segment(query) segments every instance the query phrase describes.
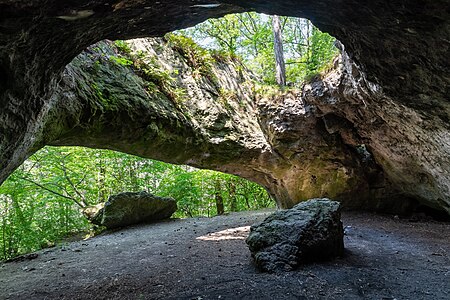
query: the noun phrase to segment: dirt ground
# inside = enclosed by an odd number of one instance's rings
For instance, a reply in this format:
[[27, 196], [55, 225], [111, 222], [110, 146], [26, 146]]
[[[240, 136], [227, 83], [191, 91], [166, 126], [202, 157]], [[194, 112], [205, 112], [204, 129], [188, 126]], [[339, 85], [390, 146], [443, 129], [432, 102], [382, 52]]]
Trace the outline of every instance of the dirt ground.
[[450, 223], [423, 221], [413, 222], [396, 218], [365, 213], [344, 213], [342, 218], [346, 229], [345, 243], [346, 255], [332, 262], [307, 265], [296, 271], [279, 274], [267, 274], [258, 272], [254, 266], [244, 240], [248, 232], [248, 225], [264, 218], [270, 211], [236, 213], [209, 219], [205, 218], [174, 220], [159, 223], [136, 226], [104, 234], [88, 240], [71, 243], [38, 252], [36, 258], [2, 264], [0, 268], [0, 299], [434, 299], [450, 299]]

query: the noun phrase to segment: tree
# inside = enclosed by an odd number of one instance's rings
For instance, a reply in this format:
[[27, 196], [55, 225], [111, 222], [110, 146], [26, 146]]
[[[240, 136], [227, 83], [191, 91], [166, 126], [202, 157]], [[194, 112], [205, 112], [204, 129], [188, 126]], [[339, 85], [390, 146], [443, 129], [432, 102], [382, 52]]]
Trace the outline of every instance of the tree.
[[217, 212], [217, 215], [223, 215], [224, 213], [224, 209], [223, 198], [221, 194], [221, 185], [220, 180], [216, 179], [215, 184], [215, 200]]
[[[284, 82], [299, 86], [307, 79], [327, 69], [339, 51], [333, 46], [335, 39], [327, 34], [319, 31], [309, 20], [296, 18], [276, 16], [272, 18], [266, 15], [252, 12], [242, 14], [228, 15], [224, 18], [215, 20], [208, 20], [196, 26], [186, 30], [180, 31], [181, 34], [189, 36], [205, 47], [234, 55], [239, 55], [247, 67], [260, 77], [265, 84], [278, 84], [283, 81], [283, 64], [284, 60], [285, 78]], [[282, 54], [284, 59], [280, 59]], [[279, 76], [275, 70], [279, 71]]]
[[32, 156], [6, 180], [0, 188], [0, 259], [6, 259], [50, 245], [68, 235], [91, 230], [92, 226], [82, 213], [84, 207], [106, 201], [109, 195], [126, 191], [139, 191], [143, 190], [162, 196], [176, 198], [179, 209], [174, 216], [179, 217], [212, 216], [225, 213], [225, 211], [235, 211], [273, 206], [274, 202], [261, 186], [238, 177], [208, 170], [200, 170], [187, 166], [170, 165], [165, 163], [116, 152], [75, 147], [45, 147]]
[[216, 45], [215, 46], [231, 54], [235, 54], [239, 46], [238, 44], [242, 32], [240, 31], [239, 24], [239, 20], [236, 14], [230, 14], [218, 19], [211, 19], [207, 21], [196, 27], [196, 29], [190, 32], [192, 37], [198, 40], [206, 37], [213, 40]]
[[285, 65], [283, 48], [282, 33], [281, 26], [280, 17], [275, 15], [272, 18], [273, 27], [274, 43], [275, 67], [275, 73], [276, 81], [279, 86], [286, 86], [286, 72]]

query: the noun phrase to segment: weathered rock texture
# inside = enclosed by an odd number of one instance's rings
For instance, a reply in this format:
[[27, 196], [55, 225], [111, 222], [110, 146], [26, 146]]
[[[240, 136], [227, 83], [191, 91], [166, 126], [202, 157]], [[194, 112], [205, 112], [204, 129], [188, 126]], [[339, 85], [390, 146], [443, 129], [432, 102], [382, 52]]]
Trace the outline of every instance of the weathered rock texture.
[[[450, 138], [448, 124], [441, 119], [429, 116], [424, 110], [420, 112], [397, 102], [388, 96], [376, 85], [368, 81], [364, 73], [343, 53], [341, 73], [330, 74], [325, 80], [311, 84], [304, 92], [308, 94], [306, 101], [311, 101], [316, 105], [318, 116], [322, 115], [328, 132], [337, 133], [341, 136], [345, 144], [354, 146], [364, 144], [391, 183], [399, 189], [400, 193], [391, 197], [393, 201], [398, 200], [399, 204], [404, 203], [401, 195], [418, 199], [423, 203], [432, 207], [443, 209], [450, 213]], [[382, 184], [379, 190], [374, 192], [386, 192]]]
[[[126, 0], [114, 3], [102, 0], [86, 1], [0, 0], [0, 183], [26, 158], [45, 144], [74, 144], [115, 149], [177, 163], [185, 163], [235, 173], [262, 183], [275, 195], [282, 206], [290, 207], [300, 199], [326, 195], [335, 199], [345, 199], [352, 206], [394, 209], [410, 205], [409, 198], [450, 213], [450, 106], [448, 98], [450, 85], [448, 53], [450, 30], [447, 0], [380, 1], [374, 2], [322, 0], [318, 1], [284, 0], [275, 2], [240, 0], [215, 1], [219, 6], [203, 6], [204, 1], [172, 1]], [[261, 110], [260, 126], [263, 137], [252, 128], [240, 128], [237, 117], [218, 108], [209, 120], [211, 129], [218, 125], [217, 136], [211, 130], [203, 131], [202, 106], [189, 112], [197, 114], [189, 116], [173, 103], [156, 101], [154, 96], [143, 96], [144, 83], [124, 66], [107, 66], [95, 74], [95, 56], [102, 52], [108, 57], [111, 50], [88, 50], [67, 67], [69, 62], [86, 47], [104, 38], [114, 39], [161, 35], [165, 32], [197, 23], [207, 18], [244, 10], [308, 17], [321, 29], [335, 35], [345, 46], [351, 60], [345, 56], [332, 74], [305, 87], [300, 98], [294, 95], [277, 98], [278, 107], [264, 107], [264, 101], [247, 116], [253, 116]], [[300, 123], [308, 124], [314, 130], [302, 131]], [[111, 90], [118, 101], [109, 104]], [[116, 72], [128, 71], [127, 75], [119, 77]], [[319, 166], [323, 171], [316, 175]]]
[[264, 271], [271, 272], [286, 270], [290, 270], [297, 267], [298, 265], [310, 262], [328, 260], [336, 257], [342, 255], [344, 250], [343, 235], [343, 227], [340, 217], [339, 203], [325, 198], [323, 199], [313, 199], [296, 205], [290, 209], [277, 211], [260, 223], [256, 224], [251, 227], [249, 236], [246, 240], [253, 257], [258, 268]]
[[146, 222], [151, 222], [169, 218], [177, 209], [177, 205], [175, 200], [171, 198], [161, 198], [145, 192], [124, 192], [109, 197], [108, 201], [104, 203], [103, 207], [96, 212], [95, 214], [90, 216], [92, 222], [97, 225], [104, 226], [110, 229]]
[[[297, 91], [283, 93], [257, 86], [240, 62], [224, 58], [198, 57], [194, 63], [187, 48], [180, 52], [178, 46], [163, 39], [138, 39], [127, 42], [132, 53], [122, 53], [110, 42], [102, 42], [94, 45], [77, 57], [66, 69], [66, 75], [60, 83], [58, 95], [43, 131], [42, 144], [59, 145], [78, 145], [112, 149], [171, 162], [209, 168], [239, 175], [264, 185], [282, 207], [292, 207], [296, 202], [316, 196], [326, 196], [338, 199], [348, 208], [375, 207], [386, 201], [391, 202], [390, 194], [396, 192], [384, 178], [381, 170], [374, 162], [359, 155], [355, 144], [346, 145], [338, 134], [328, 132], [321, 118], [316, 117], [316, 108], [305, 101], [306, 96]], [[381, 185], [385, 189], [382, 193], [374, 194], [372, 189], [379, 189]]]

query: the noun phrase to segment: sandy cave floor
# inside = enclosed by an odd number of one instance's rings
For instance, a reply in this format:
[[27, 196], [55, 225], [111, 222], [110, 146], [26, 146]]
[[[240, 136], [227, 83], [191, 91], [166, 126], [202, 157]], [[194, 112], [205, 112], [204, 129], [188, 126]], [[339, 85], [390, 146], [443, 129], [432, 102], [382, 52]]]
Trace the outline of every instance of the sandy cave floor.
[[296, 271], [279, 274], [267, 274], [258, 272], [254, 266], [244, 240], [248, 233], [248, 226], [268, 215], [270, 211], [235, 213], [220, 217], [173, 220], [153, 224], [141, 225], [103, 234], [89, 240], [69, 243], [62, 246], [37, 252], [37, 258], [0, 264], [0, 299], [434, 299], [450, 299], [450, 223], [427, 221], [412, 222], [393, 217], [365, 213], [345, 212], [342, 217], [347, 233], [345, 237], [346, 256], [330, 262], [306, 265]]

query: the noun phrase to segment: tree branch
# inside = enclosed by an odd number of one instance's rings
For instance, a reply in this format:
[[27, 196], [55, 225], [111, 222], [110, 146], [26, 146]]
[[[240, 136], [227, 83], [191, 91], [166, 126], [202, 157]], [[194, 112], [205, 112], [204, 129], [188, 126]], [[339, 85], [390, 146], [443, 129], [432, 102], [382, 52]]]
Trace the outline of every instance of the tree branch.
[[82, 205], [79, 201], [74, 198], [67, 196], [55, 191], [48, 188], [43, 185], [25, 177], [17, 177], [19, 178], [26, 181], [31, 183], [53, 194], [59, 196], [73, 201], [79, 206], [82, 208], [86, 207]]
[[64, 157], [62, 161], [62, 165], [64, 176], [69, 184], [72, 188], [75, 193], [80, 197], [82, 201], [80, 202], [85, 206], [83, 207], [87, 206], [84, 196], [79, 192], [77, 188], [73, 183], [69, 176], [67, 174], [67, 170], [65, 164], [65, 159], [70, 153]]

